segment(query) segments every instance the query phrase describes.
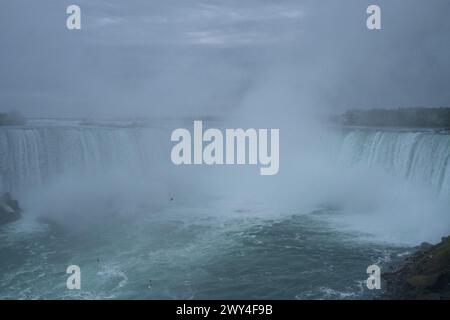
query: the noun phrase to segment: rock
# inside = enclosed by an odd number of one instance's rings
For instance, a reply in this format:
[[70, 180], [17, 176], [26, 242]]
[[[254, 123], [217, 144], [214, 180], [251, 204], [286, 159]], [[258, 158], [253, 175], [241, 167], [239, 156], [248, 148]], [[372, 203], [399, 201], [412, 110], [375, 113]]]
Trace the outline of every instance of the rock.
[[450, 237], [444, 237], [440, 243], [433, 245], [426, 243], [422, 243], [417, 249], [417, 251], [401, 262], [394, 266], [395, 271], [383, 274], [384, 284], [384, 292], [381, 298], [384, 299], [450, 299]]
[[431, 244], [426, 242], [422, 242], [424, 243], [421, 243], [417, 250], [420, 252], [425, 252], [431, 249], [434, 246]]
[[415, 275], [407, 279], [408, 284], [409, 284], [416, 289], [422, 290], [424, 289], [431, 288], [436, 284], [438, 280], [441, 275], [439, 274], [434, 274], [432, 275]]
[[19, 219], [20, 219], [22, 210], [21, 209], [16, 199], [15, 201], [9, 193], [4, 193], [0, 198], [0, 225], [15, 221]]

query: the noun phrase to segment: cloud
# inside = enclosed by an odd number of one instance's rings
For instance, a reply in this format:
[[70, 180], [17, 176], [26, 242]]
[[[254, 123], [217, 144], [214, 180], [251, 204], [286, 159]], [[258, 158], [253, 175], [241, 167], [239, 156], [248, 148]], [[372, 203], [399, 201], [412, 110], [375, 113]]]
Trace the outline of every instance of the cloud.
[[[2, 46], [0, 58], [0, 109], [18, 109], [30, 115], [87, 117], [146, 116], [223, 115], [240, 108], [258, 92], [288, 95], [292, 104], [307, 105], [318, 112], [336, 112], [355, 107], [438, 106], [450, 104], [450, 93], [447, 89], [450, 82], [450, 45], [448, 41], [450, 22], [446, 17], [450, 4], [447, 0], [376, 1], [382, 7], [383, 31], [371, 32], [365, 28], [366, 11], [369, 1], [363, 0], [331, 1], [293, 0], [271, 1], [267, 0], [227, 1], [210, 0], [160, 1], [79, 0], [82, 11], [82, 31], [67, 31], [65, 27], [67, 1], [42, 0], [38, 2], [6, 0], [1, 2], [0, 35]], [[283, 90], [271, 90], [267, 83], [285, 83]], [[269, 101], [284, 100], [280, 97], [272, 96]], [[264, 108], [283, 108], [283, 105], [268, 106]]]

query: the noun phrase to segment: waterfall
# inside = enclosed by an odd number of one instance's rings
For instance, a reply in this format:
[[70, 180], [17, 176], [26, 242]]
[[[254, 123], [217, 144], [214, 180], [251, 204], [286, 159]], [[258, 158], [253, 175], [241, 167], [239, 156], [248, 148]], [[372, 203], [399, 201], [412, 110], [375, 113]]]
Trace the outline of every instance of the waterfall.
[[101, 172], [116, 165], [127, 170], [132, 169], [146, 171], [150, 170], [151, 164], [161, 160], [167, 153], [164, 146], [168, 140], [167, 135], [162, 134], [162, 130], [145, 128], [101, 127], [77, 126], [40, 126], [35, 127], [8, 127], [0, 128], [0, 191], [10, 191], [14, 193], [20, 193], [41, 187], [64, 173], [75, 172], [89, 175]]
[[362, 130], [350, 130], [345, 133], [340, 154], [340, 160], [346, 163], [381, 167], [389, 173], [413, 181], [426, 184], [438, 193], [444, 196], [450, 196], [450, 134], [431, 132], [391, 131]]
[[[139, 174], [156, 172], [166, 165], [171, 171], [173, 167], [170, 162], [170, 131], [163, 128], [111, 126], [86, 126], [75, 124], [70, 125], [57, 123], [53, 125], [46, 124], [21, 127], [0, 127], [0, 191], [8, 191], [18, 194], [41, 187], [65, 173], [78, 173], [87, 175], [105, 172], [110, 168], [115, 166], [121, 171], [134, 170]], [[396, 131], [359, 129], [360, 130], [345, 130], [338, 157], [341, 162], [352, 165], [359, 164], [381, 168], [391, 174], [424, 184], [444, 196], [450, 196], [450, 134], [431, 132]]]

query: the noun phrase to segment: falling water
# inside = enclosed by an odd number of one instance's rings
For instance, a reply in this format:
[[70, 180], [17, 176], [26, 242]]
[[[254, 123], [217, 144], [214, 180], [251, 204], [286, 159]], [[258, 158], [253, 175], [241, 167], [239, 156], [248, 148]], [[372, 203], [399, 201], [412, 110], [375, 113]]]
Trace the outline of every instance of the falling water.
[[431, 132], [382, 131], [370, 130], [353, 130], [345, 133], [340, 156], [341, 161], [350, 164], [356, 164], [361, 163], [370, 166], [376, 166], [384, 169], [391, 174], [413, 181], [425, 184], [443, 196], [450, 196], [450, 134]]

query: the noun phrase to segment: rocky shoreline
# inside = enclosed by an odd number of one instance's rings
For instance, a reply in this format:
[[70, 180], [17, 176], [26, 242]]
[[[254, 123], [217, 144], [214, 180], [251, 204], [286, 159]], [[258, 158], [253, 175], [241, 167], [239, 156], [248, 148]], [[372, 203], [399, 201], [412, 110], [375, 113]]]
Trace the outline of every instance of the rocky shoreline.
[[0, 196], [0, 225], [1, 225], [15, 221], [21, 218], [21, 215], [22, 211], [19, 205], [17, 200], [14, 200], [10, 194], [11, 193], [5, 193]]
[[414, 300], [446, 300], [450, 299], [450, 236], [442, 239], [440, 243], [433, 245], [426, 243], [422, 243], [414, 253], [398, 264], [395, 265], [393, 271], [382, 275], [385, 290], [379, 299]]

